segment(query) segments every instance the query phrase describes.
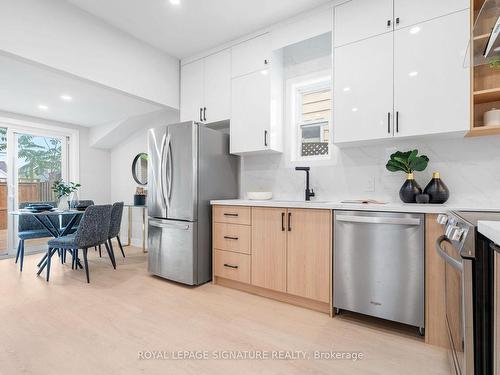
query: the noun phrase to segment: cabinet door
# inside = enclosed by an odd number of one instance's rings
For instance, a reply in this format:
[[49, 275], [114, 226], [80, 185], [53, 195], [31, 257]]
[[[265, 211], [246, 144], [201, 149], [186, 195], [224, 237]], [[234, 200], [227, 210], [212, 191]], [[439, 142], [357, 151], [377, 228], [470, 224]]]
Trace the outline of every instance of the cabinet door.
[[393, 0], [351, 0], [336, 7], [334, 16], [335, 42], [336, 47], [385, 33], [393, 30]]
[[270, 63], [272, 49], [271, 44], [271, 39], [270, 34], [265, 34], [263, 35], [252, 39], [232, 47], [232, 77], [236, 77], [267, 68]]
[[331, 210], [297, 209], [288, 209], [288, 215], [287, 260], [287, 293], [323, 302], [330, 302], [330, 269], [332, 236]]
[[409, 28], [397, 30], [394, 34], [395, 71], [394, 76], [394, 109], [398, 118], [395, 132], [395, 136], [406, 136], [423, 135], [459, 131], [465, 131], [469, 129], [470, 72], [468, 68], [464, 68], [464, 61], [469, 35], [469, 11], [463, 11], [420, 24], [418, 32]]
[[205, 122], [210, 123], [230, 119], [231, 111], [231, 54], [230, 50], [226, 50], [205, 58], [205, 83], [204, 92], [206, 113], [204, 113]]
[[204, 60], [200, 60], [181, 67], [181, 90], [180, 117], [181, 121], [202, 121], [200, 111], [203, 107], [204, 99]]
[[258, 71], [253, 73], [232, 79], [232, 111], [230, 129], [230, 133], [231, 153], [239, 153], [261, 151], [268, 149], [270, 121], [270, 81], [269, 74], [262, 74], [263, 72]]
[[386, 138], [392, 136], [393, 86], [393, 33], [388, 33], [338, 48], [334, 49], [335, 65], [334, 94], [334, 142], [339, 143]]
[[286, 288], [286, 209], [253, 207], [252, 210], [252, 221], [251, 282], [254, 285], [265, 288], [285, 292]]
[[495, 273], [494, 280], [495, 278], [494, 289], [494, 295], [495, 293], [494, 302], [494, 323], [495, 327], [494, 352], [494, 367], [495, 375], [500, 375], [500, 252], [495, 252], [495, 258], [494, 265]]
[[454, 12], [469, 8], [470, 4], [470, 0], [421, 0], [417, 1], [413, 0], [394, 0], [394, 7], [395, 27], [397, 28], [409, 26], [428, 20], [450, 14]]

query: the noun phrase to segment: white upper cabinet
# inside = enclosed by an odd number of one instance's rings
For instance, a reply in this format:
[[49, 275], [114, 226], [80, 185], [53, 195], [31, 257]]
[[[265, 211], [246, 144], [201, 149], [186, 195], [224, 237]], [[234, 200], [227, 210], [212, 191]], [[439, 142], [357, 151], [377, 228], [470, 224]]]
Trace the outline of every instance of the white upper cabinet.
[[410, 26], [414, 24], [449, 14], [466, 9], [470, 8], [470, 0], [399, 0], [394, 0], [394, 22], [396, 28]]
[[469, 14], [468, 9], [460, 12], [455, 13], [410, 27], [397, 30], [394, 34], [395, 67], [394, 80], [394, 107], [395, 113], [398, 117], [398, 123], [395, 129], [395, 136], [410, 136], [468, 130], [470, 126], [469, 110], [470, 102], [470, 72], [463, 64], [469, 37]]
[[232, 116], [230, 128], [230, 141], [231, 143], [230, 152], [238, 154], [240, 153], [264, 151], [269, 147], [270, 137], [270, 106], [271, 102], [270, 95], [270, 75], [259, 71], [238, 77], [232, 80]]
[[334, 12], [335, 42], [335, 47], [340, 46], [384, 33], [389, 32], [393, 30], [393, 0], [352, 0], [336, 7]]
[[185, 65], [181, 67], [181, 92], [180, 115], [180, 121], [189, 121], [193, 120], [202, 122], [203, 118], [204, 96], [204, 64], [203, 60], [198, 60], [198, 61]]
[[393, 34], [389, 33], [364, 40], [335, 49], [334, 108], [334, 143], [344, 143], [392, 137], [393, 123]]
[[230, 50], [225, 50], [218, 53], [185, 65], [181, 66], [181, 111], [180, 115], [181, 121], [189, 121], [193, 120], [198, 122], [211, 123], [230, 119], [231, 113], [231, 55]]
[[232, 78], [268, 68], [271, 63], [272, 47], [272, 42], [270, 34], [265, 34], [239, 44], [232, 47]]
[[231, 54], [230, 50], [226, 50], [205, 58], [205, 81], [204, 95], [205, 99], [204, 108], [204, 121], [208, 123], [217, 122], [230, 119], [231, 115]]

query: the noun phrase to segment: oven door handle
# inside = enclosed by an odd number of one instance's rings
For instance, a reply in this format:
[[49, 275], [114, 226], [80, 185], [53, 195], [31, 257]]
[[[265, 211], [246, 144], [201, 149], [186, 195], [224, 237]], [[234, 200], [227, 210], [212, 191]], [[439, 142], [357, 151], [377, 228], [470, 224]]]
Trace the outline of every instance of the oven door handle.
[[435, 247], [438, 254], [449, 264], [455, 268], [463, 272], [463, 266], [461, 262], [456, 260], [445, 252], [441, 246], [442, 243], [445, 242], [452, 244], [450, 240], [444, 235], [442, 235], [436, 240], [436, 244]]

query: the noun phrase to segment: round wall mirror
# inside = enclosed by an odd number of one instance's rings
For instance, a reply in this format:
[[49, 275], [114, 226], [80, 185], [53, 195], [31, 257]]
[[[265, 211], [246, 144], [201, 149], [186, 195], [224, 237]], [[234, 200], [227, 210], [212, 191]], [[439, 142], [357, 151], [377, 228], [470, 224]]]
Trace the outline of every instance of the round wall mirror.
[[132, 166], [132, 174], [135, 181], [140, 185], [147, 185], [148, 169], [148, 154], [144, 153], [139, 153], [141, 154], [136, 155], [133, 161]]

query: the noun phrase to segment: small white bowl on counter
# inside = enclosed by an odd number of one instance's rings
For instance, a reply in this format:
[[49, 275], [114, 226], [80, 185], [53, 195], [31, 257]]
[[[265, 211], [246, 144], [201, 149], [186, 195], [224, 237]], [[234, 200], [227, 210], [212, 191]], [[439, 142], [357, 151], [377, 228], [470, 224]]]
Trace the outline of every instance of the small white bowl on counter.
[[247, 192], [247, 199], [252, 200], [268, 200], [272, 199], [272, 192]]

